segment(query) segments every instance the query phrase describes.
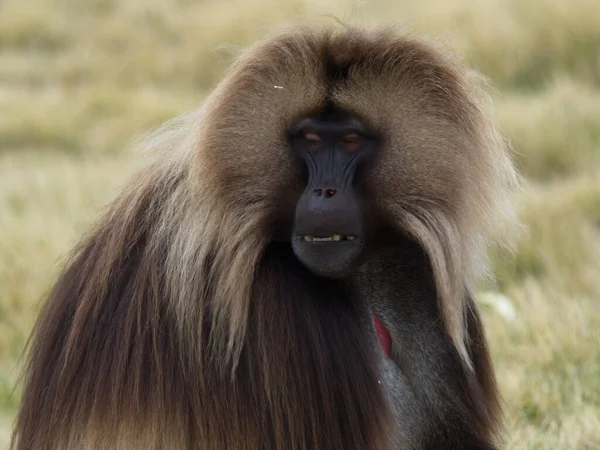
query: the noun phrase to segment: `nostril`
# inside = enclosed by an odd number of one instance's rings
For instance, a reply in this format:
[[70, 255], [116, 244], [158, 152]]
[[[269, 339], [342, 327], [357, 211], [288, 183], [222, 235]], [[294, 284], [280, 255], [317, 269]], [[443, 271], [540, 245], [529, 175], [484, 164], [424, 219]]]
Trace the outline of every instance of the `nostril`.
[[337, 189], [327, 188], [328, 189], [316, 188], [311, 192], [317, 197], [331, 198], [332, 197], [337, 194]]

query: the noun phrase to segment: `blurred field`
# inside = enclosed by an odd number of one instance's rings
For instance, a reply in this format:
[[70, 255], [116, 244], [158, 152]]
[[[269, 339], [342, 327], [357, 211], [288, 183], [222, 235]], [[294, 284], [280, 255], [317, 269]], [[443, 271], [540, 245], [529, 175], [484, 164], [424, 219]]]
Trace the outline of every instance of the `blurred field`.
[[517, 242], [515, 255], [497, 255], [495, 262], [497, 281], [481, 288], [506, 295], [516, 308], [516, 320], [510, 320], [482, 301], [493, 353], [508, 413], [508, 449], [600, 449], [600, 2], [596, 0], [447, 0], [334, 1], [296, 0], [285, 2], [270, 0], [1, 0], [0, 5], [0, 448], [6, 444], [20, 391], [10, 395], [17, 375], [15, 367], [42, 298], [60, 265], [61, 259], [131, 172], [134, 161], [126, 146], [143, 132], [198, 104], [242, 46], [263, 35], [269, 26], [297, 19], [328, 21], [314, 14], [334, 14], [345, 20], [367, 23], [401, 24], [447, 41], [495, 84], [494, 96], [499, 122], [517, 150], [518, 164], [528, 183], [517, 199], [526, 228]]

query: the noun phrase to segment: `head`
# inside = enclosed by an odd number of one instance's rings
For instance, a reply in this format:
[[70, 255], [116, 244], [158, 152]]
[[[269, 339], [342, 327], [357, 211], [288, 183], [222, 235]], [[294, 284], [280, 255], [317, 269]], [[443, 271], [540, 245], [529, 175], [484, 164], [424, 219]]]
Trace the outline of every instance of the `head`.
[[[234, 214], [261, 219], [248, 224], [245, 234], [260, 234], [262, 245], [271, 240], [288, 240], [297, 258], [318, 277], [348, 278], [383, 246], [390, 245], [390, 236], [407, 236], [421, 246], [430, 258], [443, 302], [448, 327], [459, 341], [462, 310], [452, 305], [456, 298], [485, 265], [484, 233], [511, 213], [505, 193], [515, 178], [505, 144], [485, 112], [477, 81], [457, 62], [421, 39], [390, 32], [345, 28], [340, 31], [296, 29], [263, 41], [241, 57], [206, 106], [210, 114], [210, 127], [200, 130], [200, 139], [209, 144], [201, 148], [202, 176], [215, 180], [219, 197]], [[380, 241], [384, 229], [387, 243]]]

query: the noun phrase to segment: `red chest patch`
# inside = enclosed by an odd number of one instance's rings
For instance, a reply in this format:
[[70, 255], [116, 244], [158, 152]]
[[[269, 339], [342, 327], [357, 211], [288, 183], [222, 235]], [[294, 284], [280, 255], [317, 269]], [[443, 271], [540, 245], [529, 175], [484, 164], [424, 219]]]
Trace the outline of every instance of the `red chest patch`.
[[391, 337], [389, 332], [387, 329], [375, 314], [373, 314], [372, 318], [374, 326], [379, 343], [382, 349], [385, 356], [389, 356], [391, 349]]

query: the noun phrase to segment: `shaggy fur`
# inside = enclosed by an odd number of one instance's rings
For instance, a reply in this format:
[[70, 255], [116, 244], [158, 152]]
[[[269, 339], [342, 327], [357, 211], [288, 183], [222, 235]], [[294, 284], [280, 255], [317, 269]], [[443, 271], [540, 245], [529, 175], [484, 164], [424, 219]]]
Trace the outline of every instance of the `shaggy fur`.
[[[340, 30], [288, 28], [246, 50], [204, 105], [161, 130], [146, 143], [160, 156], [137, 175], [79, 247], [46, 302], [32, 336], [22, 402], [14, 430], [13, 449], [303, 449], [490, 448], [499, 418], [497, 393], [482, 326], [470, 294], [476, 277], [485, 271], [485, 239], [491, 226], [513, 218], [506, 191], [516, 180], [505, 144], [488, 118], [475, 78], [455, 61], [423, 40], [396, 32], [345, 27]], [[296, 260], [288, 243], [275, 241], [273, 235], [288, 223], [303, 187], [303, 177], [288, 149], [285, 132], [297, 119], [321, 108], [330, 103], [357, 116], [382, 134], [381, 156], [363, 180], [369, 215], [378, 225], [380, 244], [373, 243], [370, 260], [352, 279], [336, 281], [315, 277]], [[378, 312], [399, 344], [389, 360], [381, 356], [371, 328], [369, 310]], [[397, 249], [385, 257], [383, 248]]]

